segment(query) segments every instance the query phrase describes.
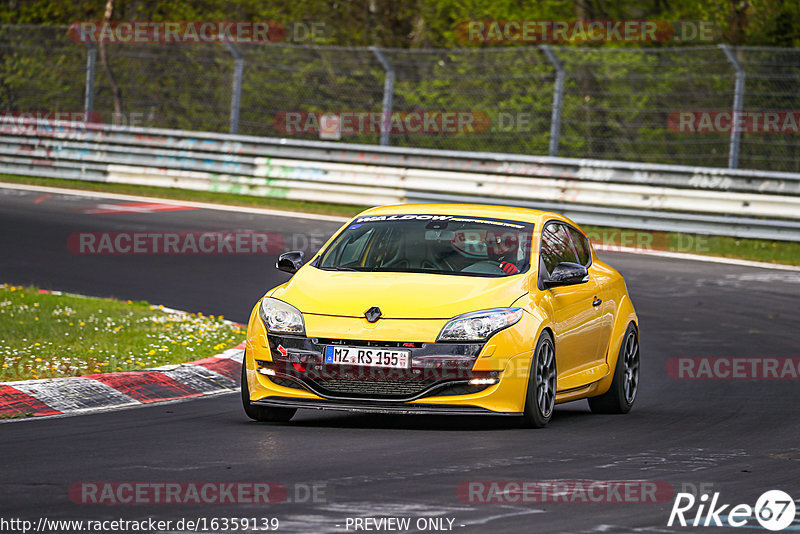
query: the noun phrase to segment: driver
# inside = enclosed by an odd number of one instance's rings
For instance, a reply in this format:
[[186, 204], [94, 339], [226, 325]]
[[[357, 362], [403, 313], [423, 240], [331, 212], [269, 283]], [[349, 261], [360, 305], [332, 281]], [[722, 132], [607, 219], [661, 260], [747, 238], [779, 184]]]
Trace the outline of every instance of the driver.
[[492, 231], [488, 231], [485, 239], [487, 254], [489, 260], [498, 262], [500, 268], [508, 275], [516, 274], [519, 270], [516, 264], [519, 239], [516, 233], [511, 231], [497, 233]]

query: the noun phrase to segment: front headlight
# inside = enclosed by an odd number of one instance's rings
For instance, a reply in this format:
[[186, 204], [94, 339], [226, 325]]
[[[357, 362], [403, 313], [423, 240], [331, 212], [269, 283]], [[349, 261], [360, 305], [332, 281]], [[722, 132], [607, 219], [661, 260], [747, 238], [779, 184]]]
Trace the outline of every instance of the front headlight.
[[301, 312], [294, 307], [280, 300], [268, 297], [263, 298], [259, 309], [261, 318], [268, 331], [272, 333], [284, 333], [305, 335], [304, 324], [303, 318]]
[[518, 308], [498, 308], [473, 312], [454, 317], [444, 327], [438, 337], [437, 341], [484, 341], [495, 333], [516, 323], [522, 318], [523, 310]]

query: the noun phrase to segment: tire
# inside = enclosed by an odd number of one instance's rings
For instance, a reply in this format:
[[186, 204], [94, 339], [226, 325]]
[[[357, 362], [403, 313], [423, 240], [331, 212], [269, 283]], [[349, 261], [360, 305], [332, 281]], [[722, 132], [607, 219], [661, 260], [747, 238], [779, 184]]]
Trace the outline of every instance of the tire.
[[609, 389], [605, 394], [587, 399], [592, 413], [603, 414], [624, 414], [630, 411], [634, 403], [638, 391], [639, 381], [639, 369], [640, 359], [638, 337], [636, 326], [631, 322], [626, 330], [617, 360], [613, 380]]
[[529, 375], [524, 411], [522, 418], [522, 426], [529, 428], [543, 428], [548, 424], [553, 414], [555, 402], [557, 374], [554, 343], [551, 335], [545, 331], [539, 336], [531, 363], [531, 369]]
[[288, 422], [295, 414], [297, 410], [292, 408], [279, 408], [263, 406], [255, 406], [250, 403], [249, 392], [249, 388], [247, 380], [245, 363], [243, 362], [242, 367], [241, 388], [241, 392], [243, 407], [246, 414], [250, 419], [261, 422]]

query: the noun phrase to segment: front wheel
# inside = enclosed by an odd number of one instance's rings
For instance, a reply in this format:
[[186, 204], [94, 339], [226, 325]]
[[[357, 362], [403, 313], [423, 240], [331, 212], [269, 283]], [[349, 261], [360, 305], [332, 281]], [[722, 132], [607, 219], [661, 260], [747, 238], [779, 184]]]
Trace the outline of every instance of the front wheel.
[[637, 394], [639, 385], [639, 366], [640, 360], [638, 334], [635, 326], [632, 322], [626, 330], [617, 360], [613, 381], [609, 389], [605, 394], [587, 399], [592, 413], [607, 414], [622, 414], [627, 413], [631, 410]]
[[296, 409], [288, 408], [279, 408], [263, 406], [255, 406], [251, 404], [248, 384], [247, 379], [245, 363], [242, 363], [241, 388], [241, 392], [243, 407], [246, 414], [250, 419], [261, 422], [287, 422], [296, 414]]
[[528, 380], [528, 385], [522, 422], [524, 427], [541, 428], [546, 427], [552, 416], [555, 404], [556, 388], [556, 367], [554, 343], [551, 335], [545, 331], [540, 336], [535, 349]]

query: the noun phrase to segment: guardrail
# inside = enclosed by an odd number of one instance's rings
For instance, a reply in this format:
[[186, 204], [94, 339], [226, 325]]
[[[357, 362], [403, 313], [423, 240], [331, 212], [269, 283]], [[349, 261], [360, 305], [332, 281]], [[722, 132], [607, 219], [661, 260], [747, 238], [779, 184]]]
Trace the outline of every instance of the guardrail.
[[427, 201], [508, 204], [562, 212], [580, 223], [618, 227], [783, 240], [800, 240], [800, 174], [489, 153], [476, 153], [253, 137], [213, 133], [133, 128], [27, 119], [0, 125], [0, 173], [235, 193], [269, 197], [361, 205]]

